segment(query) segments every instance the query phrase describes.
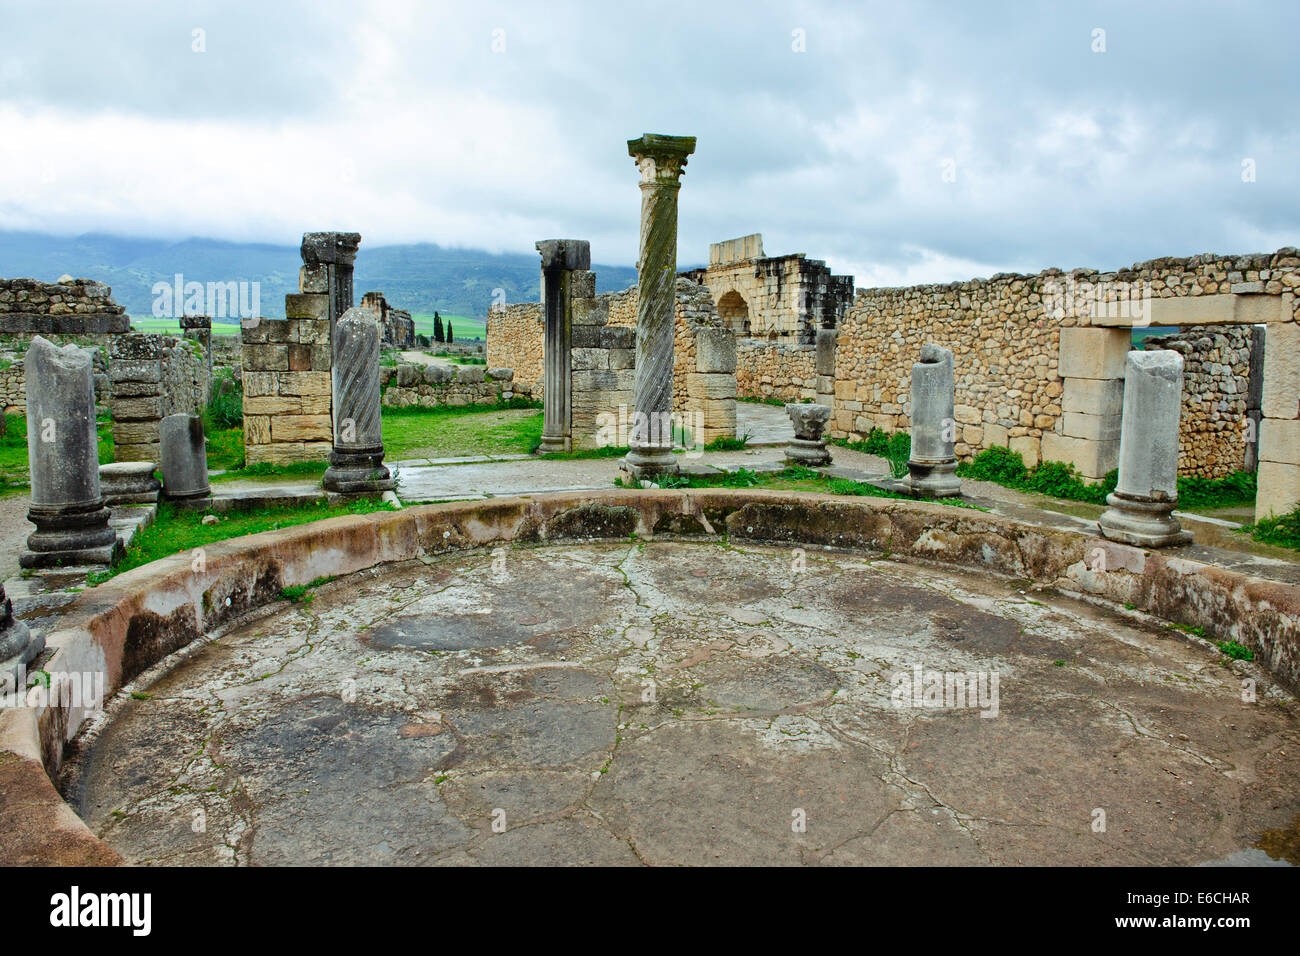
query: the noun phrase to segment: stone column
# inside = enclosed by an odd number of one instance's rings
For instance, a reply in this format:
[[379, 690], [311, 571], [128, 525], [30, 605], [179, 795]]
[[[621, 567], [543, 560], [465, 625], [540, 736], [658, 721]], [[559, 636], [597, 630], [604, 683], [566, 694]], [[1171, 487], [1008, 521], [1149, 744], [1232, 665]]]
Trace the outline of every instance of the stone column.
[[837, 329], [817, 329], [815, 343], [816, 401], [833, 409], [835, 365], [837, 338]]
[[633, 157], [642, 176], [640, 186], [642, 194], [638, 267], [638, 305], [634, 394], [634, 414], [629, 444], [630, 450], [622, 465], [633, 481], [679, 470], [672, 452], [671, 420], [673, 399], [674, 321], [678, 193], [687, 158], [695, 149], [696, 138], [647, 134], [628, 142], [629, 154]]
[[795, 437], [786, 447], [785, 458], [788, 464], [809, 467], [825, 466], [831, 463], [831, 457], [823, 433], [831, 414], [831, 408], [827, 405], [799, 403], [787, 403], [786, 408], [794, 429]]
[[706, 326], [697, 328], [695, 339], [696, 369], [686, 375], [688, 406], [686, 410], [687, 420], [698, 443], [706, 446], [718, 438], [737, 438], [736, 401], [736, 376], [737, 350], [735, 336], [730, 329]]
[[99, 482], [92, 353], [70, 344], [60, 349], [38, 335], [32, 341], [24, 362], [27, 396], [27, 421], [31, 498], [28, 520], [37, 526], [19, 560], [23, 569], [112, 563], [121, 550], [115, 531], [109, 526], [110, 511], [106, 508]]
[[1145, 548], [1191, 543], [1192, 537], [1171, 514], [1177, 503], [1177, 474], [1179, 455], [1179, 435], [1184, 359], [1173, 350], [1129, 351], [1126, 361], [1117, 490], [1106, 498], [1109, 506], [1099, 519], [1101, 533], [1108, 538]]
[[913, 365], [911, 384], [911, 451], [908, 463], [910, 492], [925, 497], [953, 497], [961, 494], [961, 483], [955, 474], [954, 362], [951, 350], [933, 344], [922, 345], [919, 361]]
[[545, 322], [544, 337], [544, 376], [543, 381], [544, 427], [539, 451], [543, 453], [572, 451], [572, 411], [571, 378], [572, 318], [570, 305], [572, 272], [590, 270], [590, 243], [582, 240], [545, 240], [535, 243], [541, 257], [542, 283]]
[[395, 489], [396, 483], [383, 463], [380, 377], [379, 373], [380, 335], [373, 314], [367, 310], [354, 308], [343, 315], [334, 329], [332, 375], [333, 403], [333, 447], [322, 483], [327, 491], [344, 494], [377, 494]]
[[5, 593], [4, 588], [0, 584], [0, 697], [14, 691], [21, 693], [25, 688], [26, 667], [41, 653], [45, 645], [44, 637], [31, 632], [26, 624], [13, 618], [12, 603]]
[[211, 492], [207, 468], [206, 445], [202, 422], [198, 416], [181, 413], [163, 417], [160, 427], [161, 443], [161, 469], [163, 477], [163, 494], [167, 499], [180, 500], [207, 498]]
[[355, 260], [361, 237], [359, 233], [325, 232], [304, 233], [300, 252], [304, 265], [300, 274], [300, 293], [328, 293], [330, 297], [328, 316], [331, 328], [353, 305], [354, 292], [353, 277]]

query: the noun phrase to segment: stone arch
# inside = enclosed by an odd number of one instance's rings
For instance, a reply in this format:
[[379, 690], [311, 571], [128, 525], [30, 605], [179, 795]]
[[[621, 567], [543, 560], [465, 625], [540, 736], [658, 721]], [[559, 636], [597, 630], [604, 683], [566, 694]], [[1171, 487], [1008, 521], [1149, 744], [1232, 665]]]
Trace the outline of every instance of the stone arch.
[[732, 330], [736, 335], [750, 335], [749, 311], [747, 303], [740, 293], [733, 289], [722, 295], [717, 301], [717, 310], [725, 328]]

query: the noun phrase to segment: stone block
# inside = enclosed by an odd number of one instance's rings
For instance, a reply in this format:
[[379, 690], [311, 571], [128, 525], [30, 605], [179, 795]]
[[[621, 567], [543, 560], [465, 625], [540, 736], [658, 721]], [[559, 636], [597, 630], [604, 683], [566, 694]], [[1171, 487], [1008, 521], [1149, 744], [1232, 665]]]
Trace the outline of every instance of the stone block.
[[609, 350], [598, 348], [574, 347], [571, 351], [571, 369], [576, 370], [609, 369]]
[[[598, 300], [593, 297], [584, 297], [580, 298], [572, 298], [570, 304], [570, 317], [572, 330], [576, 333], [578, 326], [605, 326], [608, 322], [608, 303], [603, 300]], [[599, 341], [592, 342], [592, 347], [599, 347]]]
[[1300, 419], [1276, 419], [1264, 418], [1260, 425], [1259, 438], [1259, 460], [1264, 461], [1300, 465]]
[[479, 384], [485, 382], [486, 378], [486, 367], [474, 365], [476, 366], [459, 366], [456, 371], [456, 377], [455, 381], [459, 384]]
[[734, 376], [737, 362], [736, 338], [733, 332], [727, 329], [705, 327], [698, 330], [696, 337], [696, 373], [726, 373]]
[[541, 269], [546, 270], [550, 269], [571, 270], [590, 270], [590, 244], [588, 240], [556, 239], [536, 241], [535, 246], [541, 257]]
[[329, 314], [329, 294], [290, 294], [285, 296], [285, 309], [286, 319], [328, 320]]
[[245, 446], [269, 444], [271, 440], [270, 421], [269, 417], [253, 415], [248, 412], [246, 407], [243, 421]]
[[1004, 426], [994, 423], [986, 423], [984, 426], [984, 447], [1008, 447], [1008, 430]]
[[611, 349], [607, 350], [609, 367], [612, 369], [633, 369], [635, 366], [635, 349]]
[[111, 336], [108, 340], [107, 351], [110, 362], [117, 359], [134, 360], [158, 360], [162, 357], [161, 336], [155, 334], [131, 333], [124, 335]]
[[[1151, 299], [1149, 324], [1157, 326], [1182, 326], [1213, 324], [1269, 324], [1287, 321], [1292, 317], [1282, 310], [1282, 296], [1261, 294], [1212, 294], [1210, 295], [1162, 297]], [[1098, 317], [1093, 319], [1094, 325], [1132, 325], [1131, 320]]]
[[1269, 326], [1265, 333], [1265, 349], [1262, 400], [1261, 407], [1265, 417], [1277, 419], [1300, 419], [1300, 325], [1295, 322], [1287, 322]]
[[1067, 436], [1099, 441], [1109, 441], [1119, 439], [1121, 431], [1121, 415], [1093, 415], [1076, 412], [1067, 412], [1063, 414], [1062, 433]]
[[321, 344], [328, 345], [330, 341], [330, 331], [328, 319], [320, 319], [312, 320], [300, 319], [291, 322], [290, 341], [306, 345]]
[[1258, 465], [1255, 516], [1257, 521], [1270, 516], [1279, 516], [1287, 513], [1294, 509], [1300, 501], [1300, 465], [1266, 460], [1261, 460]]
[[288, 371], [287, 345], [263, 345], [244, 349], [243, 368], [252, 371]]
[[113, 420], [117, 422], [161, 419], [163, 411], [162, 398], [158, 396], [152, 397], [124, 398], [114, 396], [110, 404]]
[[262, 317], [241, 318], [241, 340], [244, 345], [256, 345], [272, 343], [286, 343], [289, 338], [289, 324], [287, 320]]
[[261, 415], [272, 416], [289, 414], [294, 415], [310, 414], [320, 411], [319, 404], [313, 399], [306, 399], [300, 396], [285, 395], [251, 396], [246, 395], [243, 404], [244, 415]]
[[115, 462], [157, 461], [160, 456], [160, 443], [119, 443], [115, 440], [113, 452]]
[[329, 289], [328, 280], [328, 267], [323, 264], [309, 266], [304, 265], [300, 268], [299, 293], [328, 293]]
[[161, 382], [162, 376], [162, 362], [155, 360], [120, 360], [109, 363], [109, 376], [110, 382], [132, 381], [136, 382], [155, 383]]
[[697, 373], [687, 373], [686, 380], [688, 396], [693, 400], [706, 400], [735, 399], [737, 392], [735, 375], [720, 372], [710, 373]]
[[1125, 358], [1131, 346], [1131, 333], [1125, 328], [1069, 327], [1060, 329], [1060, 347], [1058, 371], [1063, 378], [1122, 379], [1125, 373]]
[[290, 371], [308, 371], [312, 369], [312, 346], [301, 344], [290, 344], [287, 346], [288, 366]]
[[273, 395], [277, 393], [278, 376], [272, 372], [259, 372], [243, 371], [241, 377], [244, 397]]
[[608, 349], [633, 349], [635, 345], [635, 331], [632, 327], [620, 326], [605, 326], [600, 329], [600, 347]]
[[1060, 435], [1049, 431], [1042, 436], [1041, 455], [1043, 461], [1060, 461], [1073, 464], [1083, 477], [1093, 480], [1100, 480], [1110, 471], [1118, 467], [1120, 442], [1116, 440], [1108, 441], [1097, 441]]
[[159, 421], [155, 419], [150, 421], [133, 421], [115, 422], [113, 426], [114, 445], [123, 444], [155, 444], [159, 442]]
[[1064, 382], [1062, 398], [1062, 410], [1066, 413], [1073, 412], [1096, 416], [1121, 416], [1123, 406], [1123, 379], [1103, 379], [1067, 378]]
[[[111, 392], [111, 400], [128, 398], [155, 397], [161, 395], [162, 391], [161, 382], [150, 382], [120, 381], [112, 383]], [[97, 379], [96, 384], [97, 392], [101, 390], [101, 386]]]
[[271, 440], [276, 443], [283, 442], [331, 440], [332, 436], [332, 425], [330, 415], [285, 415], [271, 417]]
[[837, 338], [837, 331], [833, 329], [817, 329], [815, 344], [815, 370], [818, 375], [834, 376]]
[[588, 270], [576, 270], [571, 272], [569, 284], [569, 294], [571, 299], [593, 299], [596, 295], [595, 287], [596, 281], [596, 274]]
[[[1020, 436], [1008, 439], [1010, 451], [1019, 452], [1027, 468], [1033, 468], [1040, 462], [1041, 442], [1039, 438], [1030, 436]], [[1001, 427], [996, 425], [985, 425], [986, 441], [990, 430]], [[1002, 430], [1005, 435], [1005, 429]]]
[[589, 349], [598, 349], [600, 345], [602, 328], [597, 326], [572, 326], [570, 332], [570, 345], [572, 349], [584, 348]]
[[278, 394], [311, 397], [324, 400], [327, 406], [331, 391], [331, 374], [325, 371], [286, 372], [278, 377]]

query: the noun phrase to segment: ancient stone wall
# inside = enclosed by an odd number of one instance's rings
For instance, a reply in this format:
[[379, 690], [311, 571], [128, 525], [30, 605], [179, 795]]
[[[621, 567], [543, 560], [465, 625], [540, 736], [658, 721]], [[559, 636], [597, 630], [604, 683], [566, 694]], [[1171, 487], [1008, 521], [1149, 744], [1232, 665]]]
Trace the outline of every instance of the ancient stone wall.
[[244, 433], [246, 464], [326, 460], [332, 447], [331, 367], [332, 363], [328, 293], [286, 295], [286, 319], [245, 319], [241, 324]]
[[[489, 312], [487, 328], [487, 365], [509, 367], [515, 369], [515, 382], [532, 386], [534, 396], [541, 397], [543, 375], [542, 353], [544, 324], [543, 307], [538, 303], [522, 303], [493, 308]], [[683, 278], [677, 278], [675, 305], [674, 411], [683, 411], [687, 404], [686, 375], [695, 371], [695, 330], [702, 326], [722, 326], [709, 289]], [[638, 294], [636, 286], [625, 290], [595, 296], [602, 317], [601, 326], [636, 329]], [[630, 348], [630, 345], [580, 345], [576, 339], [573, 348]], [[575, 371], [580, 366], [575, 355]]]
[[129, 333], [110, 337], [108, 347], [109, 409], [113, 419], [114, 461], [160, 461], [159, 431], [161, 419], [174, 413], [200, 414], [207, 390], [207, 364], [198, 343], [160, 334]]
[[48, 338], [51, 334], [77, 336], [117, 334], [130, 331], [129, 317], [124, 314], [124, 308], [112, 300], [110, 287], [94, 280], [66, 278], [57, 283], [45, 283], [29, 278], [0, 279], [0, 334], [41, 334]]
[[389, 408], [456, 406], [476, 404], [496, 404], [516, 398], [532, 399], [532, 389], [529, 385], [513, 383], [513, 370], [506, 368], [487, 368], [480, 366], [418, 365], [410, 362], [380, 368], [380, 378], [383, 389], [382, 405]]
[[1255, 330], [1248, 326], [1201, 326], [1181, 331], [1173, 335], [1149, 339], [1145, 347], [1172, 349], [1184, 356], [1183, 402], [1180, 423], [1180, 472], [1209, 478], [1220, 477], [1242, 469], [1246, 459], [1247, 435], [1241, 424], [1246, 418], [1250, 373], [1251, 338]]
[[[1266, 299], [1295, 316], [1295, 296], [1283, 296], [1300, 286], [1300, 254], [1291, 248], [1273, 254], [1233, 257], [1209, 255], [1151, 260], [1117, 272], [1047, 270], [1035, 275], [1004, 274], [952, 284], [860, 290], [840, 327], [835, 368], [835, 402], [830, 435], [858, 441], [874, 426], [889, 431], [908, 428], [909, 374], [922, 344], [932, 341], [955, 351], [959, 458], [967, 459], [986, 448], [1001, 444], [1020, 451], [1031, 465], [1043, 457], [1069, 461], [1077, 444], [1114, 452], [1119, 434], [1084, 435], [1085, 430], [1114, 416], [1101, 415], [1100, 404], [1114, 407], [1114, 396], [1080, 398], [1081, 404], [1062, 410], [1065, 379], [1084, 384], [1114, 382], [1116, 361], [1122, 378], [1123, 352], [1098, 363], [1096, 372], [1082, 367], [1064, 377], [1059, 365], [1064, 330], [1091, 328], [1119, 334], [1111, 305], [1101, 300], [1099, 314], [1068, 308], [1060, 315], [1053, 293], [1068, 282], [1098, 290], [1119, 289], [1147, 291], [1153, 300], [1232, 293]], [[1185, 436], [1246, 430], [1246, 417], [1208, 419], [1207, 406], [1230, 417], [1238, 385], [1235, 374], [1197, 371], [1197, 391], [1186, 390], [1183, 411]], [[1240, 438], [1221, 436], [1213, 441], [1188, 440], [1179, 469], [1182, 473], [1220, 475], [1242, 467]], [[1289, 334], [1293, 320], [1280, 324], [1278, 334]], [[1268, 353], [1284, 362], [1283, 348]], [[1107, 462], [1101, 461], [1093, 470], [1103, 474]]]
[[737, 338], [737, 394], [742, 397], [773, 399], [792, 402], [816, 398], [815, 346], [773, 343], [753, 338]]
[[364, 294], [361, 300], [360, 307], [371, 311], [374, 315], [380, 331], [381, 345], [385, 348], [404, 350], [414, 349], [416, 345], [414, 322], [409, 312], [391, 307], [382, 293], [372, 291]]
[[536, 387], [539, 397], [544, 377], [543, 354], [544, 332], [544, 311], [541, 303], [519, 303], [490, 307], [486, 324], [486, 358], [488, 367], [506, 367], [514, 370], [516, 383]]

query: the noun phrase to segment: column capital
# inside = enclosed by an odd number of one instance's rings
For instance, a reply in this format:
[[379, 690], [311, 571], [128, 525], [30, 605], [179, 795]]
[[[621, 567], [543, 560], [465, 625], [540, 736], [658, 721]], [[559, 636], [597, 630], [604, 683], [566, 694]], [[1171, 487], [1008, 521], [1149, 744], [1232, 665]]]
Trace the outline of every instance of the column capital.
[[541, 257], [541, 269], [546, 270], [559, 269], [573, 271], [585, 271], [590, 269], [590, 243], [586, 240], [564, 239], [539, 240], [534, 244]]
[[323, 264], [334, 264], [349, 267], [354, 265], [361, 238], [359, 233], [325, 232], [304, 233], [300, 251], [304, 264], [311, 266]]
[[628, 141], [628, 154], [634, 158], [642, 176], [642, 184], [676, 185], [686, 166], [688, 156], [695, 151], [696, 137], [646, 133], [639, 138]]

